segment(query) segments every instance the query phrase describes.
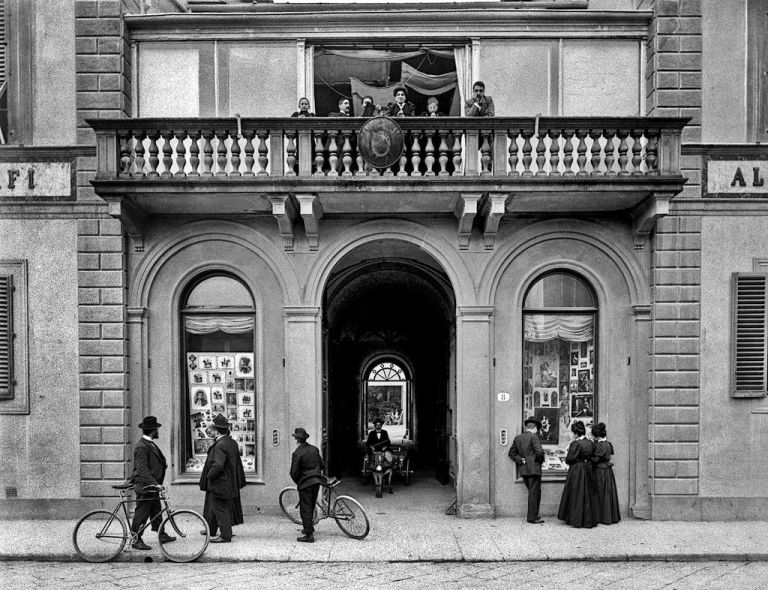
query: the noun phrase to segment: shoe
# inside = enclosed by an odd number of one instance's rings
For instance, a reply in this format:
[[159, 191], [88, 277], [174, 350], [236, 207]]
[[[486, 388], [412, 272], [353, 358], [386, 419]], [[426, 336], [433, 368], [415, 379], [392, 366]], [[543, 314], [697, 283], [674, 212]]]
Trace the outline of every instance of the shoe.
[[537, 518], [537, 519], [531, 521], [531, 520], [526, 521], [530, 524], [543, 524], [545, 521], [541, 518]]
[[158, 536], [158, 541], [161, 543], [168, 543], [172, 542], [176, 540], [176, 537], [171, 536], [165, 533], [160, 533]]
[[144, 543], [142, 539], [138, 539], [137, 541], [132, 544], [132, 548], [138, 550], [151, 550], [151, 547], [145, 543]]
[[225, 539], [219, 536], [213, 538], [208, 542], [213, 543], [230, 543], [232, 539]]
[[313, 534], [309, 533], [310, 534], [305, 534], [304, 536], [300, 537], [297, 538], [297, 541], [302, 542], [310, 543], [314, 543], [314, 538]]

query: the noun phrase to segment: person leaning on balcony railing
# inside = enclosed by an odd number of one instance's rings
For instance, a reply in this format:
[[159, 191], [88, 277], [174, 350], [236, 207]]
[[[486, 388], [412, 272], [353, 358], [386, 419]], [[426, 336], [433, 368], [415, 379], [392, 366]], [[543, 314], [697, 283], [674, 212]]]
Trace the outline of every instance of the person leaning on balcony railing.
[[416, 115], [414, 103], [407, 101], [407, 92], [404, 86], [399, 86], [394, 89], [393, 94], [395, 101], [388, 104], [386, 108], [386, 114], [391, 117], [411, 117]]
[[299, 110], [293, 113], [290, 117], [316, 117], [315, 113], [310, 111], [310, 103], [308, 98], [304, 97], [299, 99], [298, 108]]
[[381, 114], [381, 106], [374, 103], [372, 96], [368, 95], [363, 98], [362, 105], [363, 109], [362, 114], [363, 117], [369, 117], [376, 116]]
[[347, 117], [351, 116], [350, 109], [350, 100], [346, 98], [340, 99], [338, 105], [340, 111], [331, 113], [327, 116], [332, 117]]
[[465, 116], [470, 117], [476, 117], [495, 116], [495, 110], [492, 97], [485, 95], [485, 84], [481, 81], [476, 81], [473, 85], [473, 97], [465, 101], [464, 106]]
[[442, 117], [446, 115], [439, 111], [439, 106], [438, 99], [432, 95], [427, 101], [427, 110], [420, 116], [427, 117]]

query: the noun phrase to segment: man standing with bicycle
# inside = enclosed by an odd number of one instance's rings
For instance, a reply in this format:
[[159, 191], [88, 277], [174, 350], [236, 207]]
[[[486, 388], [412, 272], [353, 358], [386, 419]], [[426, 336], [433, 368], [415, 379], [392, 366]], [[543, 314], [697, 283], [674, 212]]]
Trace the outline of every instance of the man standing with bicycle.
[[[147, 416], [138, 427], [142, 429], [143, 435], [134, 448], [134, 466], [131, 481], [136, 487], [136, 508], [131, 528], [133, 533], [138, 535], [132, 547], [139, 550], [151, 550], [150, 546], [143, 541], [140, 535], [141, 528], [149, 517], [152, 531], [158, 532], [160, 525], [161, 505], [157, 491], [143, 491], [145, 486], [156, 485], [162, 485], [167, 467], [166, 459], [161, 451], [154, 441], [158, 439], [160, 425], [155, 416]], [[159, 540], [164, 543], [172, 542], [176, 539], [163, 531], [159, 533]]]
[[299, 508], [303, 526], [302, 530], [303, 536], [297, 538], [297, 541], [310, 543], [314, 542], [314, 515], [316, 502], [320, 485], [324, 480], [322, 472], [325, 468], [325, 464], [317, 447], [311, 445], [306, 442], [309, 436], [305, 429], [300, 427], [295, 429], [293, 435], [297, 442], [297, 447], [292, 456], [290, 475], [297, 486], [299, 497]]

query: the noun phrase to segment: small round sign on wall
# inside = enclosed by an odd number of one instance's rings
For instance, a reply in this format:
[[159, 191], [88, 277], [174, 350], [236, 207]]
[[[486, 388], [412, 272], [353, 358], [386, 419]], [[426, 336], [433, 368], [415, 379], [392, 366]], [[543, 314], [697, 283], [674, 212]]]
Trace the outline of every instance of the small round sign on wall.
[[507, 392], [500, 392], [497, 394], [497, 398], [499, 402], [508, 402], [510, 399], [510, 394]]

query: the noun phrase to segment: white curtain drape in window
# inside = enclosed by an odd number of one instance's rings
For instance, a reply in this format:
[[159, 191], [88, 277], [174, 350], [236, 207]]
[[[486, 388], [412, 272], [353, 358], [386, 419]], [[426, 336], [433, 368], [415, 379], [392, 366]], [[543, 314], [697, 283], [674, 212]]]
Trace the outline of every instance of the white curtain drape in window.
[[254, 330], [254, 317], [248, 317], [205, 316], [189, 316], [185, 318], [185, 329], [187, 333], [202, 335], [217, 332], [223, 332], [229, 334], [242, 334]]
[[532, 315], [524, 315], [524, 335], [526, 341], [537, 342], [543, 342], [558, 338], [568, 341], [575, 342], [590, 341], [594, 336], [594, 318], [590, 315]]

